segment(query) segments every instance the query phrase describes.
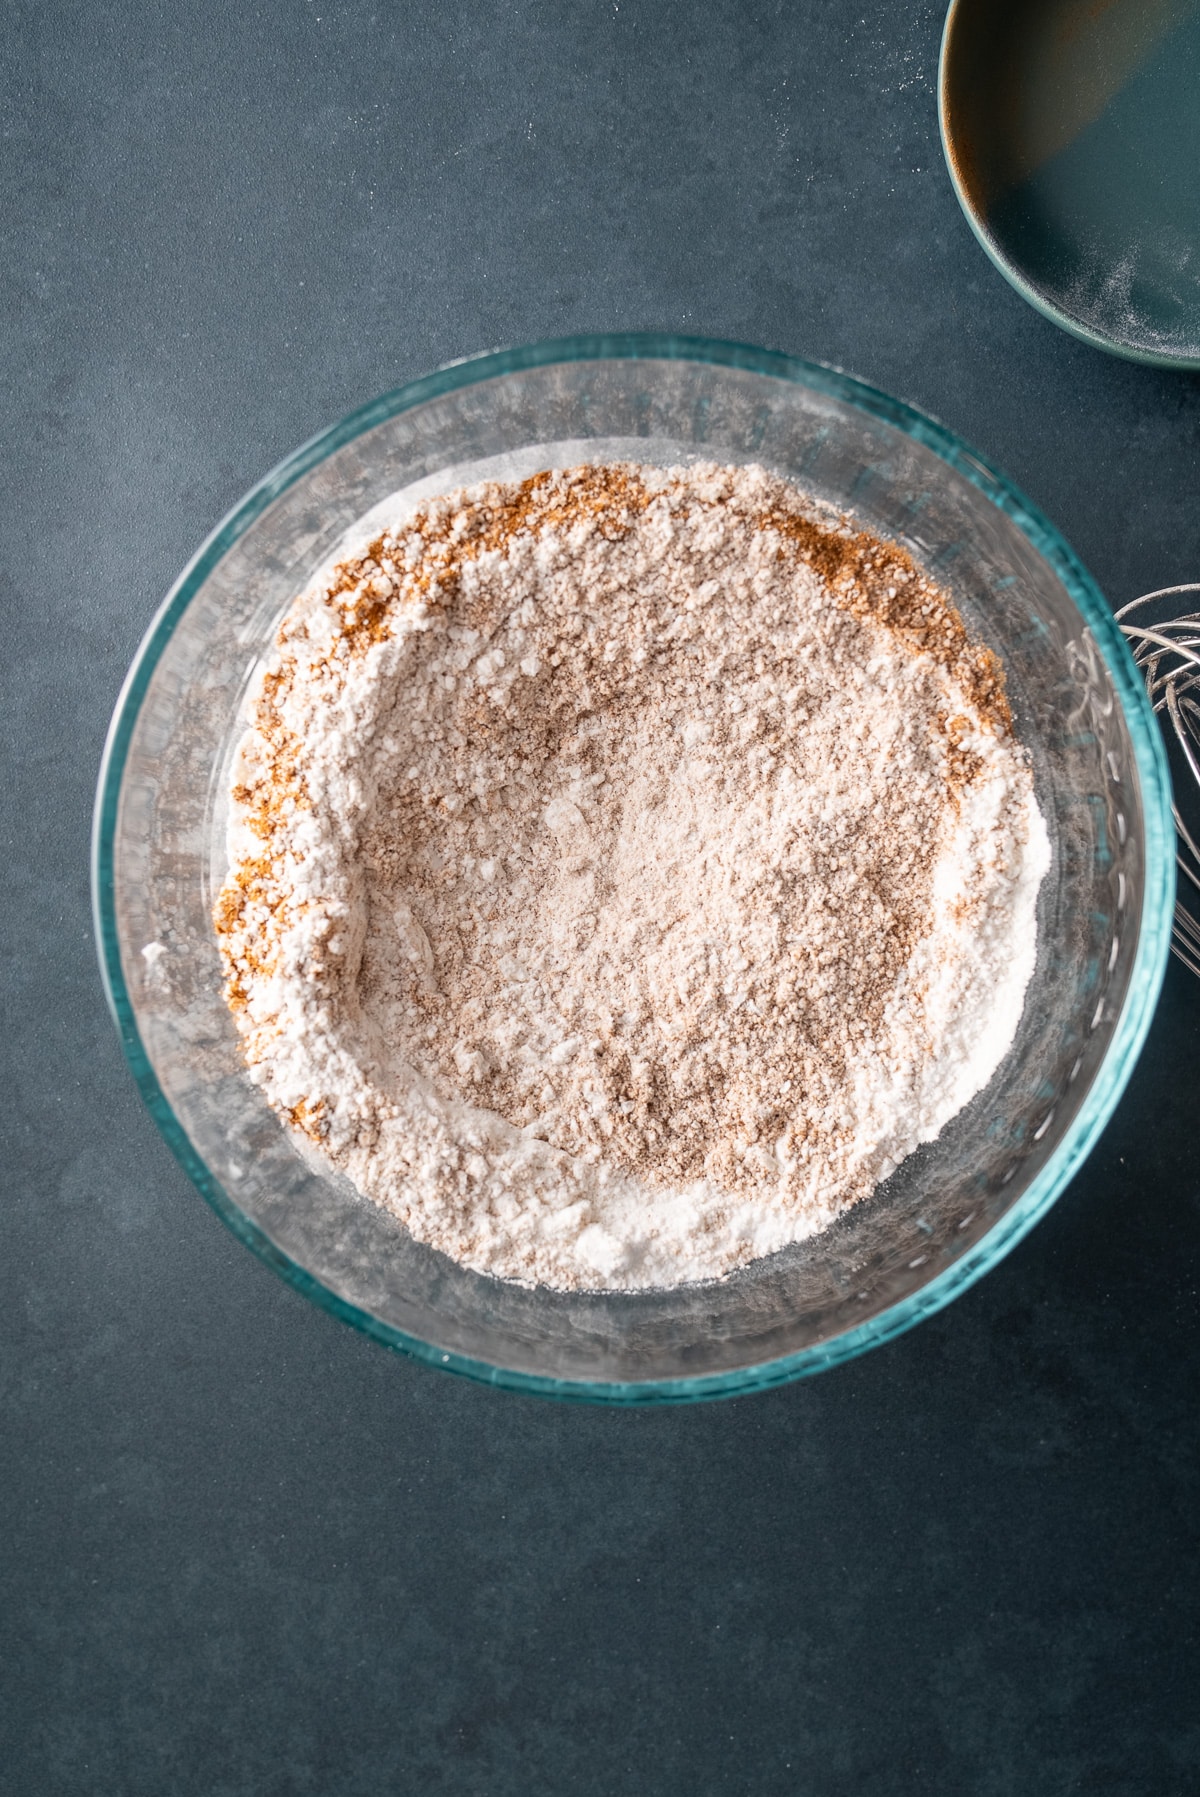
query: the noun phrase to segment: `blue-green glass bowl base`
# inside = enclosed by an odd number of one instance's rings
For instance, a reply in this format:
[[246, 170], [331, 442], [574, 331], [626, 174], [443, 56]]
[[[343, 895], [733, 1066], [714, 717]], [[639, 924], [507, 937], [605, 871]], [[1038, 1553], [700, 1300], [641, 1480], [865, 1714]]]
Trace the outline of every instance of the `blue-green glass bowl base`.
[[[565, 1397], [626, 1402], [703, 1399], [774, 1384], [831, 1366], [905, 1329], [964, 1289], [1029, 1229], [1069, 1180], [1117, 1101], [1149, 1023], [1167, 955], [1173, 894], [1173, 837], [1164, 753], [1138, 677], [1102, 597], [1056, 532], [997, 472], [936, 423], [839, 372], [737, 345], [625, 336], [539, 345], [459, 364], [380, 399], [296, 453], [238, 505], [184, 574], [150, 629], [117, 706], [100, 780], [95, 827], [95, 904], [103, 973], [130, 1064], [160, 1129], [207, 1199], [246, 1244], [314, 1301], [390, 1346], [490, 1383]], [[907, 546], [953, 593], [975, 631], [1001, 655], [1055, 854], [1040, 897], [1038, 962], [1015, 1045], [985, 1092], [878, 1192], [824, 1234], [710, 1284], [636, 1293], [559, 1293], [491, 1280], [448, 1261], [303, 1154], [249, 1079], [224, 1002], [210, 907], [224, 868], [224, 791], [248, 682], [290, 601], [371, 511], [394, 494], [453, 486], [466, 467], [542, 467], [621, 451], [659, 462], [698, 458], [768, 465]]]

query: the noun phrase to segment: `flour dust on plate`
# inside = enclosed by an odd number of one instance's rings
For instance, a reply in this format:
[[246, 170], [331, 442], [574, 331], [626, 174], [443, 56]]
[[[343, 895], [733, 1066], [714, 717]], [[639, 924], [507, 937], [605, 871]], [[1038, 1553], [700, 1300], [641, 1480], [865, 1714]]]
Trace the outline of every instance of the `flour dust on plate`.
[[952, 179], [968, 220], [991, 258], [1022, 295], [1062, 327], [1096, 346], [1142, 361], [1183, 368], [1200, 367], [1200, 0], [952, 0], [944, 31], [939, 87], [942, 138]]
[[716, 1277], [825, 1227], [947, 1123], [990, 1079], [1014, 1037], [1036, 952], [1035, 902], [1050, 853], [1026, 755], [1014, 738], [1000, 664], [910, 556], [762, 469], [607, 463], [459, 490], [403, 510], [291, 607], [254, 689], [233, 782], [228, 871], [214, 916], [243, 1055], [270, 1103], [318, 1152], [421, 1239], [482, 1273], [564, 1289], [664, 1287]]

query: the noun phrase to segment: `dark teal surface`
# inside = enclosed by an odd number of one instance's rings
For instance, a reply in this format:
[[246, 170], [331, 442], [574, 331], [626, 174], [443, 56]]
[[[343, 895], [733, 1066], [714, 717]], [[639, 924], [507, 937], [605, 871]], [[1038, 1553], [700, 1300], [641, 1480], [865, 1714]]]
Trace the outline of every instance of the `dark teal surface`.
[[221, 514], [290, 448], [375, 395], [469, 350], [585, 330], [661, 329], [758, 342], [841, 365], [935, 413], [1006, 469], [1063, 531], [1114, 602], [1200, 570], [1200, 379], [1098, 355], [1040, 318], [987, 267], [954, 199], [938, 149], [935, 99], [940, 3], [499, 5], [97, 5], [46, 0], [9, 7], [1, 75], [7, 200], [0, 222], [1, 843], [0, 986], [6, 1100], [0, 1122], [0, 1789], [6, 1797], [600, 1797], [1185, 1797], [1199, 1786], [1200, 1188], [1196, 1146], [1200, 986], [1175, 964], [1141, 1064], [1104, 1138], [1044, 1224], [955, 1306], [872, 1356], [797, 1386], [719, 1406], [630, 1413], [551, 1405], [438, 1377], [352, 1334], [273, 1279], [202, 1205], [141, 1107], [100, 993], [88, 918], [87, 831], [103, 735], [124, 672], [160, 597]]

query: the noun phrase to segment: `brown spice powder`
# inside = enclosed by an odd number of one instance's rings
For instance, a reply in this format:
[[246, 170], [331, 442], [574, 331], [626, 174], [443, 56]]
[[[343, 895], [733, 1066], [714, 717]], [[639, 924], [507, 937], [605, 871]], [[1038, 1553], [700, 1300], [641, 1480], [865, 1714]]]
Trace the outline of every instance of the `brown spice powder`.
[[[1012, 751], [1002, 669], [911, 557], [755, 470], [658, 471], [592, 465], [435, 501], [338, 567], [324, 592], [283, 621], [275, 664], [262, 681], [235, 805], [244, 840], [214, 916], [247, 1058], [283, 1094], [283, 1064], [316, 1065], [294, 1052], [297, 1029], [262, 996], [289, 979], [322, 996], [336, 1041], [358, 1067], [343, 1098], [314, 1086], [276, 1100], [292, 1125], [379, 1183], [379, 1131], [407, 1113], [392, 1067], [412, 1067], [449, 1106], [465, 1102], [571, 1158], [668, 1194], [699, 1182], [727, 1199], [698, 1230], [728, 1229], [728, 1206], [776, 1197], [816, 1216], [872, 1187], [889, 1152], [866, 1153], [848, 1095], [868, 1053], [911, 1055], [921, 1033], [919, 994], [905, 1040], [888, 1047], [896, 993], [933, 923], [930, 882], [964, 795]], [[441, 1203], [451, 1251], [478, 1264], [506, 1200], [461, 1197], [489, 1186], [488, 1157], [450, 1151], [420, 1225], [433, 1240]], [[368, 657], [380, 659], [379, 698], [341, 737], [369, 801], [332, 818], [329, 762], [312, 745], [359, 687]], [[325, 890], [321, 844], [341, 831], [355, 901]], [[549, 1247], [517, 1255], [526, 1272], [557, 1266]], [[413, 1197], [383, 1197], [418, 1227]]]

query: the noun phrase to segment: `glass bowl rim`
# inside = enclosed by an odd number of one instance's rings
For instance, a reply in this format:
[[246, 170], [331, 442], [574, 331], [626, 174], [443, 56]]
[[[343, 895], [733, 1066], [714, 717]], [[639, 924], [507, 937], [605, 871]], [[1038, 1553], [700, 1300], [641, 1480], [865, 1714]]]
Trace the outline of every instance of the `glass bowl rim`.
[[[1124, 1090], [1153, 1016], [1169, 953], [1175, 879], [1170, 778], [1160, 733], [1130, 653], [1099, 588], [1059, 532], [1002, 472], [934, 418], [835, 367], [734, 342], [652, 333], [620, 333], [547, 340], [459, 359], [361, 406], [296, 449], [250, 489], [208, 536], [164, 598], [139, 645], [115, 705], [99, 771], [92, 834], [92, 901], [97, 950], [105, 991], [130, 1071], [163, 1138], [202, 1195], [235, 1236], [305, 1297], [370, 1337], [424, 1363], [515, 1391], [585, 1401], [627, 1403], [690, 1401], [765, 1389], [832, 1367], [900, 1334], [962, 1293], [1015, 1246], [1052, 1205], [1086, 1157]], [[1025, 1191], [972, 1249], [914, 1293], [827, 1342], [729, 1372], [647, 1381], [568, 1380], [497, 1366], [424, 1342], [344, 1299], [280, 1249], [232, 1198], [198, 1153], [166, 1096], [142, 1042], [122, 968], [114, 901], [113, 862], [120, 790], [141, 703], [174, 631], [214, 567], [275, 499], [338, 449], [390, 418], [448, 393], [511, 373], [558, 364], [606, 360], [688, 361], [757, 373], [830, 396], [912, 437], [962, 475], [1013, 521], [1058, 575], [1092, 635], [1121, 702], [1141, 785], [1145, 832], [1145, 887], [1134, 966], [1112, 1041], [1068, 1131]]]

